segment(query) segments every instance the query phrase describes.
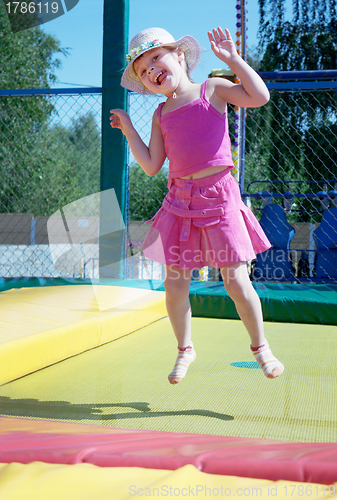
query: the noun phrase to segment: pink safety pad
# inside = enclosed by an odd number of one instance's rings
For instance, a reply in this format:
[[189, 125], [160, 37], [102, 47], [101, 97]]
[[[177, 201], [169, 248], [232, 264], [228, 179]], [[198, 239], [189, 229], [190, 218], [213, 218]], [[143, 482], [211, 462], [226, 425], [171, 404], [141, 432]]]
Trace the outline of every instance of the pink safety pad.
[[0, 463], [18, 462], [25, 464], [37, 461], [49, 463], [66, 464], [88, 463], [103, 467], [139, 467], [157, 469], [175, 470], [187, 464], [191, 464], [205, 473], [264, 479], [275, 481], [279, 480], [331, 484], [337, 481], [337, 443], [305, 443], [200, 434], [179, 433], [118, 428], [38, 420], [11, 418], [0, 418]]

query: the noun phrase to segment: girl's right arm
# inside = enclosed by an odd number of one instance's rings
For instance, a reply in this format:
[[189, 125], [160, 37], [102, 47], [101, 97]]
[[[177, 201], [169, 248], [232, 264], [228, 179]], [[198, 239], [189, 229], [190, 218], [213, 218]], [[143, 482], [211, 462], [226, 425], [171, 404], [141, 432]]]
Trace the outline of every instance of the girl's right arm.
[[151, 136], [149, 146], [144, 143], [135, 129], [128, 114], [123, 110], [119, 109], [111, 110], [110, 124], [112, 128], [120, 128], [127, 140], [133, 155], [135, 159], [147, 175], [152, 176], [158, 173], [164, 163], [166, 156], [163, 137], [158, 121], [157, 115], [157, 111], [153, 114]]
[[234, 84], [222, 78], [216, 78], [213, 83], [216, 95], [225, 101], [238, 106], [251, 108], [263, 106], [268, 102], [270, 97], [268, 89], [261, 78], [238, 54], [233, 40], [228, 29], [224, 33], [220, 27], [208, 33], [212, 49], [215, 55], [222, 61], [226, 63], [237, 77], [241, 80], [241, 84]]

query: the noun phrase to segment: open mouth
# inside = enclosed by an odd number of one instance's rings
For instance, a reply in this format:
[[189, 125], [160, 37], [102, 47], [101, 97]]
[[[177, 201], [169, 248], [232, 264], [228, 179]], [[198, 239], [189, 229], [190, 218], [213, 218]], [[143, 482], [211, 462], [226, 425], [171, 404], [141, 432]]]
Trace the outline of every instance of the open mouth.
[[154, 83], [159, 84], [157, 85], [161, 85], [165, 77], [165, 72], [164, 70], [162, 71], [156, 75], [155, 80], [154, 78]]

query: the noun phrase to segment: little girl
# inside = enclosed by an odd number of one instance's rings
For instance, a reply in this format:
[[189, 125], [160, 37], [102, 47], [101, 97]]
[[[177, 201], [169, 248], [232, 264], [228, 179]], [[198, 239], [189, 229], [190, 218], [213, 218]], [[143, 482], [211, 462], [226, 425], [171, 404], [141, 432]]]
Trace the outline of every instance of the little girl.
[[123, 74], [121, 84], [125, 88], [143, 94], [162, 94], [168, 99], [154, 112], [149, 146], [145, 145], [136, 131], [127, 113], [119, 109], [112, 110], [111, 127], [120, 129], [126, 137], [135, 159], [148, 176], [158, 174], [167, 156], [169, 160], [169, 190], [144, 241], [142, 248], [144, 255], [166, 265], [165, 285], [167, 310], [178, 344], [178, 356], [172, 372], [168, 376], [170, 383], [175, 384], [182, 380], [196, 355], [191, 339], [191, 312], [189, 293], [192, 270], [207, 266], [220, 268], [227, 293], [233, 299], [238, 313], [248, 332], [254, 357], [268, 378], [275, 378], [282, 374], [284, 367], [273, 355], [264, 336], [262, 312], [259, 298], [250, 281], [247, 268], [247, 260], [254, 259], [257, 253], [265, 251], [271, 246], [256, 218], [241, 200], [239, 186], [230, 171], [233, 166], [227, 119], [227, 102], [241, 107], [260, 107], [269, 101], [269, 91], [257, 73], [238, 55], [228, 30], [214, 29], [208, 35], [213, 52], [221, 61], [225, 62], [241, 81], [238, 85], [221, 78], [212, 78], [200, 85], [193, 82], [188, 75], [199, 62], [200, 48], [194, 37], [186, 36], [176, 41], [165, 29], [151, 28], [138, 33], [131, 41], [127, 58], [128, 64]]

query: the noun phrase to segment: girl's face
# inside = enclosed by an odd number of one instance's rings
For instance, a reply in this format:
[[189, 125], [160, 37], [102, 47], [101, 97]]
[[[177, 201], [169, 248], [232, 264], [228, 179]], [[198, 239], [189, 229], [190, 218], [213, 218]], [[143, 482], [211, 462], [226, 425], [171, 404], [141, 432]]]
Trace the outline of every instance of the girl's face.
[[146, 88], [155, 93], [163, 94], [167, 96], [171, 95], [178, 86], [179, 85], [183, 69], [181, 63], [184, 58], [184, 54], [180, 51], [172, 51], [164, 47], [157, 47], [150, 50], [138, 58], [134, 63], [134, 70]]

